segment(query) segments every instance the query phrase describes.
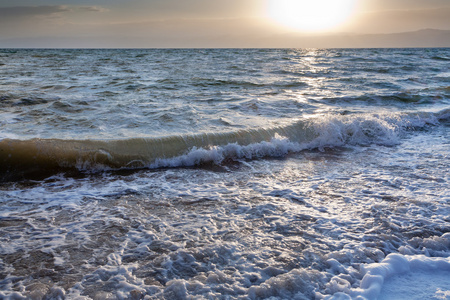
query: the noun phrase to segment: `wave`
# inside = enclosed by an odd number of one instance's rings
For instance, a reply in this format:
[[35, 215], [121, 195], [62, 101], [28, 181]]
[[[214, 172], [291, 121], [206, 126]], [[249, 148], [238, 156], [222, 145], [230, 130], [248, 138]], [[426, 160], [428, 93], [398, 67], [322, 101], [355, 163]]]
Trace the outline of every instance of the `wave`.
[[324, 98], [323, 101], [331, 104], [342, 103], [349, 103], [358, 102], [365, 103], [373, 105], [378, 103], [380, 105], [384, 105], [388, 103], [392, 105], [417, 104], [444, 103], [448, 101], [448, 87], [441, 87], [437, 88], [428, 88], [421, 91], [412, 91], [383, 95], [367, 94], [359, 96], [351, 97], [336, 97]]
[[402, 134], [406, 131], [447, 122], [450, 117], [450, 109], [435, 113], [327, 115], [297, 121], [289, 125], [269, 128], [243, 129], [231, 132], [217, 133], [212, 132], [188, 135], [178, 135], [154, 138], [136, 138], [116, 140], [82, 140], [42, 139], [38, 138], [26, 140], [4, 139], [0, 141], [0, 180], [7, 181], [38, 176], [46, 176], [59, 172], [72, 170], [86, 172], [113, 170], [193, 166], [209, 163], [220, 164], [227, 160], [285, 156], [291, 152], [297, 152], [308, 149], [322, 149], [350, 145], [368, 145], [372, 144], [393, 145], [398, 144]]
[[450, 61], [450, 58], [448, 57], [438, 56], [434, 56], [430, 58], [434, 60]]

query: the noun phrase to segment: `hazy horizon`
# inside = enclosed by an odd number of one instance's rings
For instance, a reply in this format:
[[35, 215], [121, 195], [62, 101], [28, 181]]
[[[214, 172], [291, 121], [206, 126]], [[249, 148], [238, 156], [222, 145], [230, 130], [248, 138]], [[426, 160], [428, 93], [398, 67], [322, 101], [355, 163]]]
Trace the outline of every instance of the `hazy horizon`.
[[[288, 0], [278, 1], [265, 0], [219, 1], [212, 3], [205, 0], [187, 0], [181, 3], [171, 0], [155, 0], [151, 1], [135, 0], [125, 2], [100, 0], [94, 1], [18, 0], [12, 5], [9, 1], [0, 0], [0, 48], [201, 48], [235, 48], [332, 47], [340, 48], [354, 47], [450, 47], [449, 33], [434, 31], [432, 36], [424, 36], [423, 29], [450, 30], [450, 3], [446, 0], [392, 0], [341, 0], [342, 6], [347, 4], [348, 10], [342, 13], [342, 20], [325, 28], [318, 26], [305, 29], [293, 23], [282, 22], [290, 17], [282, 15], [274, 18], [272, 11], [282, 5], [286, 5], [284, 14], [290, 13], [292, 18], [304, 19], [308, 17], [304, 11], [309, 2]], [[323, 11], [323, 20], [316, 16], [311, 20], [319, 23], [327, 21], [326, 9], [322, 7]], [[289, 12], [289, 5], [296, 5], [299, 3], [294, 12]], [[409, 33], [396, 36], [392, 39], [392, 34]]]

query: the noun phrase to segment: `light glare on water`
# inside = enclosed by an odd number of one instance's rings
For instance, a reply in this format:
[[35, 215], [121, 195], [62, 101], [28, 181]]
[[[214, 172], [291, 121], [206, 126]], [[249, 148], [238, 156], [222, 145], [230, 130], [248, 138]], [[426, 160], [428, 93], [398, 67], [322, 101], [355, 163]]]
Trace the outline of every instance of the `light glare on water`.
[[448, 296], [450, 286], [440, 279], [450, 274], [449, 163], [450, 146], [448, 69], [449, 49], [235, 50], [200, 50], [0, 50], [0, 157], [2, 182], [0, 186], [0, 298], [12, 299], [316, 299], [387, 298], [397, 284], [396, 296], [413, 297], [406, 287], [418, 280], [432, 284], [422, 296], [431, 299]]

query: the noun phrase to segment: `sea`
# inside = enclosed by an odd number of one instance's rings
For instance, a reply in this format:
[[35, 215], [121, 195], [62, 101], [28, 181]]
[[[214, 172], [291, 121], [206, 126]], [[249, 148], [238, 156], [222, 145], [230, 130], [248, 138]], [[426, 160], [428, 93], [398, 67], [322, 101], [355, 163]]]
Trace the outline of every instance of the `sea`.
[[450, 48], [397, 49], [0, 49], [0, 299], [379, 299], [450, 299]]

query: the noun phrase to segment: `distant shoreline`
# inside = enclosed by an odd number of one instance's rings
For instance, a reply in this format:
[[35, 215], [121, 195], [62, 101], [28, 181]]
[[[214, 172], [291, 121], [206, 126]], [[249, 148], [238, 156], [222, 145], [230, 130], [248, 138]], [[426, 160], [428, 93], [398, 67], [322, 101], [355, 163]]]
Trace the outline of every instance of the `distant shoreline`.
[[90, 37], [41, 37], [0, 39], [0, 49], [267, 49], [298, 48], [342, 49], [355, 48], [367, 49], [380, 48], [450, 48], [450, 30], [432, 29], [422, 29], [417, 31], [382, 34], [363, 34], [345, 33], [314, 35], [304, 35], [296, 33], [291, 33], [268, 36], [261, 35], [251, 36], [239, 36], [231, 43], [227, 38], [219, 36], [211, 39], [206, 39], [199, 37], [188, 37], [184, 38], [170, 37], [164, 39], [144, 39], [136, 37], [121, 36], [117, 37], [106, 37], [102, 36]]

